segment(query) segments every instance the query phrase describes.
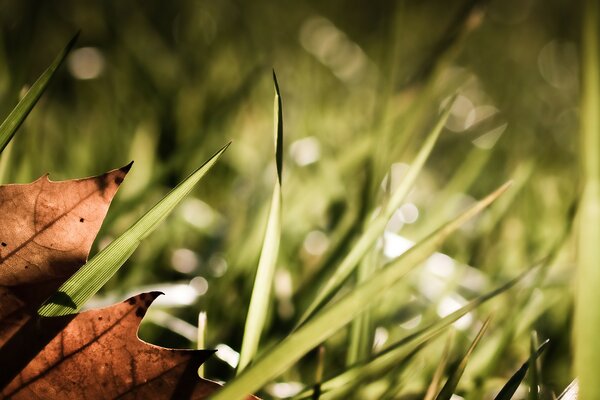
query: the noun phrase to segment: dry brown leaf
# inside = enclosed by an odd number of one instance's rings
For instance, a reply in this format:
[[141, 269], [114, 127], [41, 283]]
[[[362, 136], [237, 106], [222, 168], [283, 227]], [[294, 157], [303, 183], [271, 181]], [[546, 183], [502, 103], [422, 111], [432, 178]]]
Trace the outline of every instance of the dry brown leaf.
[[108, 210], [111, 201], [130, 168], [132, 164], [92, 178], [54, 182], [43, 176], [31, 184], [0, 185], [0, 213], [2, 220], [0, 227], [0, 346], [4, 345], [36, 311], [43, 301], [85, 263], [92, 244]]
[[[214, 351], [208, 350], [173, 350], [145, 343], [137, 337], [138, 326], [148, 307], [160, 292], [150, 292], [133, 297], [122, 303], [102, 309], [83, 312], [74, 316], [41, 318], [35, 326], [39, 333], [39, 343], [25, 340], [17, 346], [13, 346], [14, 356], [27, 352], [29, 348], [44, 347], [2, 391], [2, 397], [14, 399], [112, 399], [116, 398], [147, 399], [156, 398], [191, 399], [204, 399], [221, 386], [216, 383], [198, 378], [197, 369]], [[47, 336], [54, 336], [49, 342]]]
[[198, 377], [198, 367], [215, 351], [209, 350], [178, 350], [164, 348], [143, 342], [137, 336], [139, 324], [151, 303], [161, 293], [155, 292], [138, 295], [122, 303], [100, 310], [94, 310], [62, 317], [43, 318], [37, 315], [38, 306], [85, 263], [94, 239], [106, 215], [111, 201], [129, 169], [130, 165], [96, 177], [52, 183], [45, 175], [31, 184], [0, 186], [0, 211], [2, 218], [0, 229], [0, 399], [88, 399], [140, 398], [204, 399], [219, 388], [219, 384]]

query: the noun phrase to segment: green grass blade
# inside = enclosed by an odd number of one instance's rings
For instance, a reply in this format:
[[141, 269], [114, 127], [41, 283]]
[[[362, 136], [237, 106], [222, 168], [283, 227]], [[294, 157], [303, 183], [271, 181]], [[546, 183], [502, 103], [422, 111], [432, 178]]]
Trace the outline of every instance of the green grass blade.
[[299, 326], [310, 317], [327, 301], [349, 276], [361, 260], [371, 248], [378, 238], [382, 235], [389, 220], [393, 214], [401, 205], [413, 186], [416, 179], [433, 148], [447, 120], [454, 100], [452, 99], [447, 105], [440, 118], [426, 139], [404, 178], [391, 197], [383, 212], [373, 221], [368, 225], [367, 229], [340, 264], [333, 274], [321, 288], [314, 299], [300, 319]]
[[43, 316], [56, 316], [67, 315], [78, 311], [87, 300], [95, 294], [126, 261], [136, 249], [140, 242], [152, 232], [174, 209], [181, 200], [185, 197], [216, 162], [230, 144], [227, 144], [171, 191], [122, 235], [97, 254], [90, 260], [59, 288], [57, 292], [46, 301], [37, 312]]
[[490, 319], [488, 318], [484, 323], [477, 335], [464, 355], [456, 368], [451, 373], [442, 389], [436, 398], [436, 400], [450, 400], [454, 393], [458, 385], [458, 383], [465, 369], [471, 355], [487, 329], [488, 328]]
[[[381, 371], [382, 373], [398, 363], [403, 358], [410, 352], [403, 347], [408, 344], [416, 341], [418, 345], [434, 339], [439, 335], [453, 323], [478, 307], [485, 302], [503, 293], [511, 288], [531, 272], [531, 269], [527, 271], [497, 288], [474, 299], [459, 309], [439, 320], [421, 329], [414, 332], [390, 345], [367, 362], [363, 362], [353, 366], [342, 373], [325, 381], [322, 385], [323, 391], [335, 390], [338, 387], [349, 384], [358, 379], [365, 374], [373, 373], [373, 371]], [[302, 392], [299, 396], [304, 397], [311, 393]], [[433, 396], [438, 392], [436, 391]]]
[[445, 369], [448, 363], [452, 338], [450, 335], [447, 340], [439, 363], [437, 366], [431, 381], [426, 392], [425, 396], [423, 400], [434, 400], [435, 396], [439, 389]]
[[[349, 337], [350, 337], [347, 354], [346, 365], [352, 365], [367, 358], [370, 354], [373, 340], [373, 331], [372, 320], [370, 310], [367, 310], [352, 321], [349, 331]], [[376, 269], [378, 253], [373, 248], [365, 257], [361, 262], [357, 271], [357, 285], [367, 280]]]
[[454, 219], [441, 227], [401, 256], [372, 275], [370, 279], [358, 286], [334, 303], [323, 309], [304, 325], [291, 334], [238, 376], [215, 395], [214, 400], [230, 400], [239, 399], [259, 389], [266, 383], [283, 372], [309, 351], [324, 341], [385, 295], [385, 293], [397, 283], [409, 272], [424, 261], [437, 250], [444, 240], [461, 226], [488, 206], [509, 187], [507, 183]]
[[600, 303], [600, 246], [600, 172], [600, 90], [599, 17], [599, 6], [597, 0], [584, 1], [583, 22], [582, 61], [583, 70], [582, 75], [581, 134], [581, 159], [583, 190], [580, 205], [577, 262], [577, 287], [575, 291], [575, 320], [573, 332], [575, 351], [575, 372], [579, 379], [580, 398], [585, 399], [600, 399], [600, 381], [597, 376], [600, 369], [600, 342], [597, 337], [600, 330], [600, 316], [596, 305]]
[[13, 137], [18, 129], [35, 105], [44, 92], [59, 66], [60, 66], [78, 38], [79, 34], [78, 32], [68, 43], [44, 72], [40, 76], [14, 108], [0, 126], [0, 153], [2, 152]]
[[[495, 398], [495, 400], [511, 400], [514, 394], [521, 383], [525, 377], [530, 365], [530, 360], [524, 362], [521, 366], [509, 380], [504, 386], [499, 393]], [[537, 349], [535, 353], [535, 357], [536, 359], [542, 354], [549, 342], [549, 340], [545, 340]]]
[[273, 191], [272, 200], [267, 225], [248, 312], [245, 327], [238, 368], [238, 374], [247, 366], [256, 355], [267, 314], [269, 305], [281, 235], [281, 212], [282, 196], [281, 191], [283, 140], [282, 102], [275, 72], [273, 72], [275, 90], [274, 109], [274, 121], [275, 155], [278, 178]]

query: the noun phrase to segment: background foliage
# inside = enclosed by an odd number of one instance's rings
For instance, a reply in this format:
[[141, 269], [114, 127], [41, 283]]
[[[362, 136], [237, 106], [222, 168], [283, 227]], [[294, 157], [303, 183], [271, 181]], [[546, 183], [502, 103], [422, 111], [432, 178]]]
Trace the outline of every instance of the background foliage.
[[[230, 139], [234, 142], [198, 188], [156, 232], [149, 237], [89, 307], [110, 303], [152, 286], [168, 293], [148, 314], [140, 336], [149, 341], [167, 346], [194, 347], [197, 313], [208, 311], [207, 347], [218, 347], [227, 360], [227, 346], [239, 351], [275, 177], [272, 150], [272, 66], [276, 69], [283, 97], [285, 126], [282, 231], [273, 302], [261, 348], [267, 347], [288, 333], [312, 298], [318, 283], [348, 249], [368, 217], [367, 212], [381, 204], [405, 171], [449, 96], [459, 94], [441, 138], [409, 197], [389, 227], [383, 251], [374, 255], [376, 264], [399, 253], [404, 239], [419, 240], [438, 224], [512, 177], [515, 189], [492, 210], [454, 235], [442, 250], [445, 255], [410, 276], [371, 315], [376, 346], [402, 336], [523, 271], [548, 254], [552, 254], [549, 271], [532, 291], [498, 298], [458, 325], [451, 360], [457, 360], [489, 314], [495, 314], [458, 387], [467, 392], [486, 393], [496, 391], [529, 355], [530, 331], [535, 329], [540, 340], [551, 339], [540, 368], [543, 392], [560, 392], [572, 379], [570, 337], [572, 314], [573, 243], [568, 234], [579, 189], [577, 161], [580, 8], [567, 1], [386, 1], [272, 2], [266, 1], [82, 2], [0, 1], [0, 110], [4, 116], [74, 32], [83, 30], [75, 49], [0, 160], [2, 182], [28, 182], [49, 171], [53, 180], [92, 175], [136, 161], [99, 234], [96, 249], [118, 236], [163, 195]], [[445, 342], [439, 340], [412, 359], [403, 380], [405, 393], [425, 391]], [[349, 340], [345, 329], [326, 343], [325, 376], [344, 370]], [[277, 381], [312, 383], [316, 355], [309, 355]], [[225, 361], [215, 358], [206, 364], [206, 376], [227, 381], [235, 372]], [[362, 389], [376, 397], [382, 382], [394, 382], [394, 371]], [[265, 393], [274, 397], [284, 386], [270, 385]]]

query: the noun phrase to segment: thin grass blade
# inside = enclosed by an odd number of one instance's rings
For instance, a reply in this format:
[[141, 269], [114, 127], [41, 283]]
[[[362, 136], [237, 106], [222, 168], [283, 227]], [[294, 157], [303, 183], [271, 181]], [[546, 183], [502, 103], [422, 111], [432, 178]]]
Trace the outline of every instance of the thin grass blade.
[[283, 372], [309, 351], [324, 341], [385, 295], [385, 293], [414, 268], [419, 265], [438, 249], [445, 239], [461, 226], [488, 206], [509, 187], [508, 183], [477, 203], [453, 220], [444, 225], [409, 250], [400, 257], [375, 273], [370, 279], [358, 286], [352, 291], [343, 296], [336, 302], [323, 309], [312, 319], [290, 335], [244, 371], [215, 395], [214, 400], [228, 400], [241, 399], [246, 395], [260, 389], [263, 385]]
[[92, 297], [128, 259], [142, 240], [155, 230], [158, 225], [171, 213], [182, 199], [188, 194], [215, 163], [227, 148], [229, 143], [216, 153], [198, 169], [179, 184], [123, 234], [112, 242], [90, 260], [59, 288], [57, 292], [52, 296], [39, 308], [38, 313], [43, 316], [58, 316], [71, 314], [78, 311], [88, 299]]
[[343, 260], [333, 274], [321, 288], [312, 302], [302, 316], [299, 323], [300, 326], [319, 309], [326, 302], [351, 274], [361, 260], [371, 248], [378, 238], [382, 235], [389, 220], [393, 214], [401, 205], [413, 186], [448, 119], [454, 99], [452, 99], [445, 108], [440, 118], [426, 139], [406, 175], [391, 197], [383, 212], [373, 221], [368, 225], [365, 232]]
[[[421, 329], [414, 332], [390, 345], [379, 353], [374, 356], [367, 362], [361, 362], [347, 369], [340, 374], [325, 381], [322, 385], [323, 391], [330, 391], [360, 379], [361, 376], [372, 374], [379, 371], [382, 373], [395, 365], [407, 355], [411, 351], [404, 348], [409, 343], [417, 342], [414, 346], [421, 344], [434, 339], [442, 333], [453, 323], [478, 307], [485, 302], [501, 294], [510, 289], [532, 271], [528, 270], [522, 274], [514, 278], [497, 288], [472, 300], [464, 306], [443, 318]], [[298, 396], [305, 397], [311, 393], [303, 392]], [[433, 396], [438, 392], [436, 391]]]
[[246, 320], [242, 345], [240, 355], [240, 359], [237, 372], [240, 373], [252, 360], [256, 354], [268, 311], [281, 235], [281, 213], [282, 195], [281, 191], [282, 177], [283, 142], [282, 102], [276, 76], [273, 71], [273, 77], [275, 89], [274, 108], [274, 121], [275, 157], [277, 169], [277, 179], [273, 192], [271, 206], [254, 284], [248, 313]]
[[448, 363], [452, 339], [452, 335], [450, 335], [447, 340], [439, 363], [437, 366], [431, 381], [426, 392], [425, 396], [423, 400], [434, 400], [435, 396], [439, 391], [444, 371]]
[[[530, 361], [528, 360], [522, 364], [522, 365], [509, 380], [504, 386], [495, 398], [495, 400], [510, 400], [525, 377], [530, 365]], [[536, 359], [542, 354], [549, 342], [549, 340], [545, 340], [537, 349], [535, 353], [535, 357]]]
[[14, 108], [0, 126], [0, 153], [2, 152], [13, 137], [18, 129], [35, 105], [44, 92], [59, 66], [60, 66], [75, 43], [80, 33], [77, 33], [67, 44], [50, 65], [40, 76]]
[[436, 398], [436, 400], [450, 400], [456, 389], [469, 360], [470, 356], [481, 339], [488, 327], [490, 319], [488, 318], [484, 323], [477, 335], [464, 355], [456, 368], [451, 373], [442, 389]]
[[558, 398], [557, 400], [578, 400], [579, 387], [578, 380], [579, 379], [574, 379], [569, 385], [561, 394]]
[[530, 338], [530, 347], [529, 370], [529, 400], [539, 400], [538, 379], [539, 375], [537, 361], [537, 335], [535, 331], [532, 331]]

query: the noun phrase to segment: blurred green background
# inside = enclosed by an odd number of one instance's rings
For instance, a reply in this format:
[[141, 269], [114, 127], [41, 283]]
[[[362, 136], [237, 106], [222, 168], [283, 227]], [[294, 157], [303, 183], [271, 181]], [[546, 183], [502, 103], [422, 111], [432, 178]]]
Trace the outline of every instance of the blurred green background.
[[[434, 227], [508, 179], [516, 179], [513, 193], [453, 238], [425, 265], [374, 310], [374, 347], [406, 334], [530, 267], [536, 261], [552, 252], [551, 267], [535, 289], [501, 297], [456, 326], [458, 340], [466, 343], [489, 312], [494, 311], [492, 326], [461, 384], [462, 390], [485, 394], [499, 387], [528, 356], [530, 330], [552, 341], [541, 366], [544, 392], [559, 392], [572, 380], [570, 339], [573, 248], [569, 233], [579, 187], [577, 159], [580, 11], [577, 3], [556, 0], [428, 1], [171, 1], [0, 1], [0, 110], [4, 116], [77, 29], [83, 31], [74, 50], [1, 159], [0, 174], [2, 182], [29, 182], [49, 171], [54, 180], [94, 175], [136, 161], [110, 211], [93, 253], [120, 234], [168, 191], [223, 145], [233, 139], [232, 146], [189, 198], [139, 249], [90, 306], [105, 305], [151, 287], [166, 293], [144, 321], [141, 337], [164, 346], [193, 347], [198, 311], [208, 312], [207, 346], [221, 350], [207, 365], [207, 377], [228, 380], [240, 344], [274, 181], [271, 68], [276, 70], [283, 95], [285, 140], [283, 196], [283, 232], [271, 314], [262, 348], [281, 339], [292, 327], [321, 280], [347, 250], [368, 217], [400, 179], [449, 96], [458, 93], [450, 119], [409, 200], [391, 220], [378, 256], [381, 261], [397, 256], [408, 242], [424, 237]], [[422, 392], [435, 368], [443, 341], [413, 359], [405, 392]], [[296, 382], [311, 383], [315, 360], [310, 355], [292, 370], [265, 390], [268, 397], [292, 393]], [[347, 333], [341, 332], [327, 343], [326, 376], [343, 370]]]

